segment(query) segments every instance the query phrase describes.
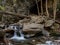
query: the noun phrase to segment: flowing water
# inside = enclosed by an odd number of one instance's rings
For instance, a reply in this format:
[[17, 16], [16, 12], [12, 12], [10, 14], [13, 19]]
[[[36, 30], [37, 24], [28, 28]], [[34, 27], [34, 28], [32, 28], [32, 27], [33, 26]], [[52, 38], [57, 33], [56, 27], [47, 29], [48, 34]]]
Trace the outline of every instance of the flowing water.
[[16, 32], [17, 32], [17, 28], [15, 26], [14, 31], [14, 35], [11, 39], [11, 40], [18, 41], [25, 40], [24, 35], [22, 32], [22, 30], [19, 32], [21, 36], [18, 36]]
[[49, 45], [56, 45], [52, 43], [54, 42], [50, 41], [46, 41], [46, 44]]

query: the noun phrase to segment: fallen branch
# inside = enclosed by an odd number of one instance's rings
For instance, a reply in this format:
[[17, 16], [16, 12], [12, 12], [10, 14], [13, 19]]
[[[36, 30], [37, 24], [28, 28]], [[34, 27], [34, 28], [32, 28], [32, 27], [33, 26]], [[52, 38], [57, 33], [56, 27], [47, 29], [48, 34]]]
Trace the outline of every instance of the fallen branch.
[[20, 17], [26, 18], [30, 18], [30, 17], [25, 15], [21, 15], [16, 13], [5, 11], [0, 11], [0, 14], [4, 14], [9, 15]]

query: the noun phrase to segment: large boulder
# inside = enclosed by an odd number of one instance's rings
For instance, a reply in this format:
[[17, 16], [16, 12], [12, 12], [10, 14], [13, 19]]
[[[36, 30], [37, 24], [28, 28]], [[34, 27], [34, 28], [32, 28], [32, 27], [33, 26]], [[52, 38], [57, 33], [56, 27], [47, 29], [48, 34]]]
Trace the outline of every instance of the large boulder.
[[45, 27], [43, 26], [45, 25], [33, 23], [30, 24], [29, 22], [28, 24], [24, 24], [24, 26], [23, 30], [27, 30], [34, 31], [42, 31], [40, 30]]

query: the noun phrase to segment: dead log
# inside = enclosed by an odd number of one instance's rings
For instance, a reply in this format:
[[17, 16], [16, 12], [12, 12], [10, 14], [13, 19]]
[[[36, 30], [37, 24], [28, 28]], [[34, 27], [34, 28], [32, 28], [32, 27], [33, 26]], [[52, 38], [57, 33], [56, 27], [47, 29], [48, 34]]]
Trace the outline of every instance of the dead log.
[[31, 18], [29, 16], [17, 14], [18, 13], [14, 13], [6, 11], [0, 11], [0, 14], [3, 14], [15, 16], [23, 18]]

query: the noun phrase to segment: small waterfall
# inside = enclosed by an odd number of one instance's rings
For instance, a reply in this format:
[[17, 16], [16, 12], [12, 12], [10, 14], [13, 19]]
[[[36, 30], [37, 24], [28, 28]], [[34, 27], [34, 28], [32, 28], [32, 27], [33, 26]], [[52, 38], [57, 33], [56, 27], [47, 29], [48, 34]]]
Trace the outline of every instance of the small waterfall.
[[[15, 26], [14, 28], [14, 36], [10, 39], [14, 40], [18, 40], [18, 37], [16, 31], [17, 33], [17, 30]], [[12, 28], [14, 27], [12, 26], [11, 26]]]
[[19, 40], [25, 40], [24, 35], [22, 32], [22, 31], [19, 32], [20, 34]]
[[22, 32], [22, 30], [19, 31], [21, 32], [19, 32], [21, 36], [18, 36], [17, 33], [17, 29], [15, 25], [14, 32], [14, 36], [11, 38], [9, 39], [16, 41], [18, 41], [25, 40], [24, 35]]

